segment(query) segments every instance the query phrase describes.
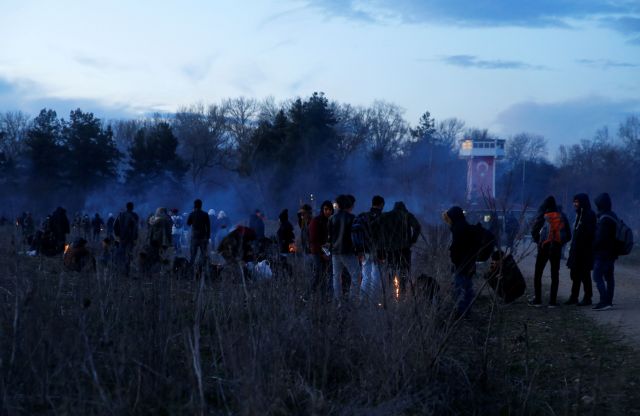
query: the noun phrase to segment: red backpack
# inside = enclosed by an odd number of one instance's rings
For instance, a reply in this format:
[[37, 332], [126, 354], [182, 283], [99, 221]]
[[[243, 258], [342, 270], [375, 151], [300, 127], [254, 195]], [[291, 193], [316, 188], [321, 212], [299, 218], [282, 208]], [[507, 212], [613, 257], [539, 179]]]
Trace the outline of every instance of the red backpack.
[[545, 221], [540, 231], [540, 237], [539, 242], [541, 246], [552, 242], [562, 245], [571, 240], [570, 230], [566, 220], [562, 214], [558, 212], [550, 212], [543, 215]]

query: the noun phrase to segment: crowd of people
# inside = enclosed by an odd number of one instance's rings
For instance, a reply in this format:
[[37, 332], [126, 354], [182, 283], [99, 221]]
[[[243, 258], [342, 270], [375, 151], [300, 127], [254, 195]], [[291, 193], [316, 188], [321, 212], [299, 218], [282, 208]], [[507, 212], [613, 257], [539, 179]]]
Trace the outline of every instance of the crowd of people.
[[[128, 202], [124, 210], [115, 216], [111, 212], [104, 221], [98, 212], [91, 220], [88, 214], [76, 214], [70, 223], [64, 208], [59, 207], [37, 227], [31, 214], [24, 212], [16, 222], [32, 252], [50, 256], [65, 252], [65, 265], [76, 271], [95, 264], [86, 260], [91, 254], [87, 242], [101, 242], [102, 251], [98, 262], [104, 266], [110, 265], [125, 276], [129, 276], [135, 248], [139, 245], [140, 227], [147, 227], [145, 240], [142, 244], [140, 270], [148, 272], [164, 262], [181, 258], [184, 264], [201, 268], [210, 263], [212, 252], [229, 262], [240, 262], [251, 266], [267, 259], [267, 247], [274, 247], [277, 255], [274, 260], [283, 273], [291, 273], [292, 259], [301, 258], [309, 278], [309, 291], [339, 301], [356, 299], [377, 304], [384, 301], [391, 291], [404, 294], [411, 282], [411, 251], [421, 234], [421, 224], [402, 202], [396, 202], [391, 210], [385, 212], [385, 199], [379, 195], [372, 197], [370, 208], [355, 215], [356, 198], [351, 195], [339, 195], [332, 201], [324, 200], [315, 216], [311, 205], [303, 204], [297, 212], [297, 233], [286, 208], [278, 216], [279, 227], [272, 238], [265, 235], [265, 216], [260, 209], [255, 210], [244, 223], [233, 226], [225, 211], [204, 210], [200, 199], [194, 200], [192, 212], [182, 214], [176, 209], [159, 208], [143, 222], [134, 210], [134, 203]], [[593, 309], [604, 310], [612, 308], [615, 284], [614, 267], [618, 255], [617, 244], [619, 221], [612, 209], [611, 197], [605, 193], [595, 198], [596, 213], [592, 209], [588, 195], [581, 193], [573, 197], [575, 219], [572, 225], [551, 195], [543, 201], [531, 226], [531, 235], [537, 247], [533, 281], [534, 295], [529, 301], [529, 306], [542, 307], [542, 274], [549, 262], [551, 279], [548, 307], [558, 307], [559, 270], [564, 246], [570, 243], [567, 265], [572, 281], [571, 293], [565, 305], [592, 306], [592, 278], [601, 297]], [[483, 237], [476, 226], [469, 223], [462, 207], [453, 206], [441, 215], [451, 232], [449, 251], [458, 316], [469, 312], [474, 296], [473, 281]], [[67, 240], [72, 231], [75, 239], [68, 245]]]

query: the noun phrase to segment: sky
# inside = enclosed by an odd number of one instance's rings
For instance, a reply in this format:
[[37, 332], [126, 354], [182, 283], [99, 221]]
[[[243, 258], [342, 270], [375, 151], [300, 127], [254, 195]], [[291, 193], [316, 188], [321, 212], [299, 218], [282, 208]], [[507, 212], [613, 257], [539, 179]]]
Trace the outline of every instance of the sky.
[[127, 0], [91, 1], [1, 0], [0, 5], [0, 111], [21, 110], [33, 115], [46, 106], [66, 117], [76, 107], [102, 118], [136, 117], [158, 111], [163, 112], [198, 103], [208, 104], [240, 96], [281, 101], [322, 91], [331, 100], [365, 107], [380, 99], [403, 107], [405, 119], [414, 126], [426, 110], [437, 120], [458, 117], [469, 127], [485, 128], [503, 138], [522, 132], [544, 135], [551, 148], [592, 137], [597, 129], [607, 125], [613, 133], [626, 116], [640, 113], [640, 0], [368, 0], [255, 0], [251, 1], [201, 0]]

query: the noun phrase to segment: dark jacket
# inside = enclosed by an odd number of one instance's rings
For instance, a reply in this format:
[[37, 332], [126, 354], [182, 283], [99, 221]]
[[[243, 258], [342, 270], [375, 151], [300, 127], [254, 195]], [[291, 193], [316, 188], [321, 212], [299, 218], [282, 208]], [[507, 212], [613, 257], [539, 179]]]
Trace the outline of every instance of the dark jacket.
[[[550, 214], [555, 214], [556, 219], [558, 216], [563, 223], [567, 238], [562, 245], [571, 239], [571, 227], [565, 214], [560, 211], [553, 196], [548, 196], [543, 202], [539, 208], [532, 228], [531, 234], [533, 241], [537, 243], [539, 249], [542, 243], [540, 233], [546, 221], [545, 216], [550, 216]], [[561, 245], [557, 246], [561, 248]]]
[[197, 207], [196, 209], [189, 214], [187, 221], [187, 225], [191, 226], [192, 230], [191, 237], [192, 240], [206, 240], [210, 239], [211, 231], [209, 215]]
[[596, 226], [596, 216], [591, 207], [588, 195], [581, 193], [574, 196], [574, 201], [578, 201], [578, 206], [576, 210], [576, 216], [573, 227], [573, 236], [571, 243], [567, 265], [570, 269], [577, 268], [588, 268], [590, 271], [593, 267], [593, 248]]
[[[617, 218], [616, 214], [611, 210], [612, 206], [611, 199], [608, 193], [602, 193], [596, 197], [594, 201], [597, 208], [597, 221], [594, 242], [594, 254], [595, 258], [607, 260], [614, 260], [618, 258], [615, 252]], [[615, 218], [615, 220], [609, 217]]]
[[70, 226], [69, 221], [66, 214], [66, 210], [62, 207], [58, 207], [51, 216], [50, 221], [50, 226], [51, 230], [55, 236], [56, 240], [61, 241], [65, 241], [65, 236], [70, 233]]
[[415, 216], [407, 210], [403, 202], [396, 202], [393, 209], [391, 211], [381, 214], [380, 219], [380, 235], [382, 239], [381, 243], [386, 251], [391, 251], [411, 248], [412, 245], [416, 243], [421, 231], [421, 226]]
[[328, 239], [330, 246], [331, 254], [346, 255], [355, 255], [355, 249], [353, 244], [351, 235], [352, 231], [352, 226], [355, 216], [347, 211], [339, 210], [338, 212], [330, 217], [328, 223]]
[[114, 233], [116, 237], [118, 237], [121, 243], [131, 243], [136, 241], [138, 237], [139, 217], [134, 211], [126, 210], [119, 214], [114, 223]]
[[289, 245], [295, 242], [295, 235], [294, 230], [292, 225], [288, 219], [288, 210], [286, 209], [279, 214], [280, 227], [277, 231], [277, 235], [279, 248], [279, 253], [289, 253]]
[[255, 231], [256, 237], [257, 239], [261, 239], [265, 237], [265, 225], [263, 219], [255, 213], [250, 216], [249, 223], [249, 228], [253, 229]]
[[322, 246], [328, 242], [328, 218], [322, 213], [312, 219], [309, 226], [309, 240], [310, 250], [311, 254], [317, 255], [322, 254]]
[[361, 213], [357, 216], [355, 221], [357, 221], [363, 229], [364, 237], [362, 243], [363, 247], [356, 247], [356, 252], [372, 253], [372, 252], [376, 253], [382, 249], [381, 237], [380, 233], [381, 229], [379, 220], [382, 215], [382, 209], [371, 207], [369, 211]]
[[446, 214], [450, 221], [450, 228], [452, 235], [452, 240], [449, 248], [451, 261], [455, 268], [455, 272], [468, 276], [472, 276], [476, 269], [475, 265], [478, 249], [478, 236], [473, 226], [468, 223], [462, 210], [459, 206], [454, 206], [447, 211]]

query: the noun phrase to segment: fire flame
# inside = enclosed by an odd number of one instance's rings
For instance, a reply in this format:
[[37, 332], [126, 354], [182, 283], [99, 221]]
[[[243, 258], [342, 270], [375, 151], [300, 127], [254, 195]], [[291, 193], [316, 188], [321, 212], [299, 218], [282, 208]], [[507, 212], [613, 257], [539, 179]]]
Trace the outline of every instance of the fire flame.
[[395, 298], [398, 299], [399, 299], [400, 295], [400, 284], [399, 277], [396, 275], [394, 275], [393, 281]]
[[293, 253], [292, 254], [297, 252], [297, 249], [295, 243], [291, 243], [290, 245], [289, 243], [289, 253]]
[[65, 243], [64, 250], [65, 255], [68, 251], [70, 247], [70, 245], [68, 242], [66, 245]]

